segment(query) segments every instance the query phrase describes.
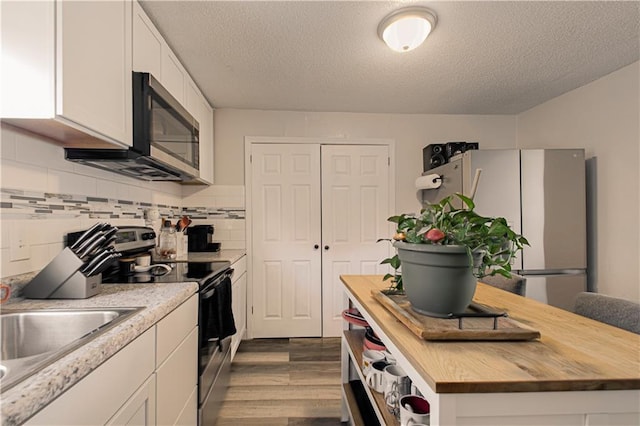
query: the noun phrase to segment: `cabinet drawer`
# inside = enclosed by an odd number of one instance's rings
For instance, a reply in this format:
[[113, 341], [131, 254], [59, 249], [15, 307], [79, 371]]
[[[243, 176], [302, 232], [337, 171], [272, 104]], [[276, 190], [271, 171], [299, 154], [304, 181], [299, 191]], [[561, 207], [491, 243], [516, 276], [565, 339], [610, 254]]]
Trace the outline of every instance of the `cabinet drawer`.
[[198, 295], [196, 294], [160, 321], [157, 326], [157, 344], [156, 367], [160, 366], [171, 352], [183, 341], [197, 323], [198, 313]]
[[189, 335], [174, 352], [170, 354], [166, 361], [157, 371], [157, 423], [163, 425], [173, 425], [177, 420], [190, 397], [193, 390], [197, 383], [197, 356], [198, 338], [197, 327], [194, 327]]
[[86, 425], [105, 424], [154, 371], [154, 348], [155, 332], [152, 328], [136, 339], [71, 388], [29, 420], [26, 424], [31, 425]]

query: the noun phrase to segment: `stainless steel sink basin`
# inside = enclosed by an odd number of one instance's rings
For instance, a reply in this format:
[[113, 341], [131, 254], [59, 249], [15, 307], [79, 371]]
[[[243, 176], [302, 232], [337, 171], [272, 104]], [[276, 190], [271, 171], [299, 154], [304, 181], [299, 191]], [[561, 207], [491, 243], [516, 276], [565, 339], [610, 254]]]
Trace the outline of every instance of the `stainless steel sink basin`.
[[0, 353], [0, 381], [3, 391], [96, 337], [142, 308], [101, 308], [96, 309], [34, 310], [28, 311], [8, 310], [4, 309], [0, 315], [1, 340]]

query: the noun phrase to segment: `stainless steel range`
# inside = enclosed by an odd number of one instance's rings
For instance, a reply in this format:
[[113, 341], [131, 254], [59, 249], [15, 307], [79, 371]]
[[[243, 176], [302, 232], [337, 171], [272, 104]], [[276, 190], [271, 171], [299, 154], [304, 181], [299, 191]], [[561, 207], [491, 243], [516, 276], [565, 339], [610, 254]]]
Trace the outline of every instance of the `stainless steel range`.
[[[143, 272], [132, 272], [127, 268], [121, 268], [117, 262], [108, 270], [103, 273], [102, 284], [121, 283], [159, 284], [174, 282], [196, 281], [199, 285], [199, 317], [198, 392], [198, 413], [199, 425], [215, 425], [221, 403], [224, 398], [229, 383], [231, 337], [236, 331], [235, 324], [231, 308], [231, 279], [233, 272], [229, 262], [223, 261], [214, 262], [184, 262], [170, 263], [171, 270], [167, 272], [165, 268], [159, 267]], [[153, 229], [145, 227], [122, 227], [116, 233], [115, 249], [121, 253], [123, 258], [133, 257], [147, 253], [155, 248], [156, 240]], [[69, 234], [67, 244], [73, 244], [74, 234]]]

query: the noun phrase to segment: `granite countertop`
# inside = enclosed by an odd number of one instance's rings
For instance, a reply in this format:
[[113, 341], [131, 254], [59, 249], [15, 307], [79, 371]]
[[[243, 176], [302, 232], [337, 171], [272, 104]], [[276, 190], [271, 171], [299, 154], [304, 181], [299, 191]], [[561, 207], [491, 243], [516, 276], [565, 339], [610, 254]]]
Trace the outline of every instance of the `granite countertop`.
[[[246, 250], [234, 249], [222, 249], [217, 252], [191, 252], [185, 255], [179, 256], [173, 261], [176, 262], [205, 262], [228, 261], [232, 264], [239, 260], [246, 254]], [[161, 261], [154, 256], [154, 261]]]
[[162, 284], [115, 284], [103, 285], [101, 293], [88, 299], [48, 300], [19, 300], [3, 305], [3, 309], [89, 308], [112, 307], [145, 307], [119, 324], [6, 391], [1, 393], [0, 424], [7, 426], [21, 424], [100, 365], [117, 352], [167, 315], [197, 291], [197, 283], [193, 282]]

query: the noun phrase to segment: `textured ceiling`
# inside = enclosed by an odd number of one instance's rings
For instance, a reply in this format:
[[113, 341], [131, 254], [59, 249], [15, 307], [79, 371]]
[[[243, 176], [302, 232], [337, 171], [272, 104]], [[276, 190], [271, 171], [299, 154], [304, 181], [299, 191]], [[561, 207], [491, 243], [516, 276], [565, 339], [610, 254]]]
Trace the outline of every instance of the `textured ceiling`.
[[[400, 2], [394, 1], [141, 1], [142, 5], [213, 106], [219, 108], [352, 112], [478, 114], [512, 114], [521, 112], [636, 61], [640, 55], [640, 1], [540, 1]], [[377, 37], [377, 25], [386, 14], [411, 3], [429, 6], [439, 17], [436, 28], [421, 47], [404, 54], [393, 52]]]

